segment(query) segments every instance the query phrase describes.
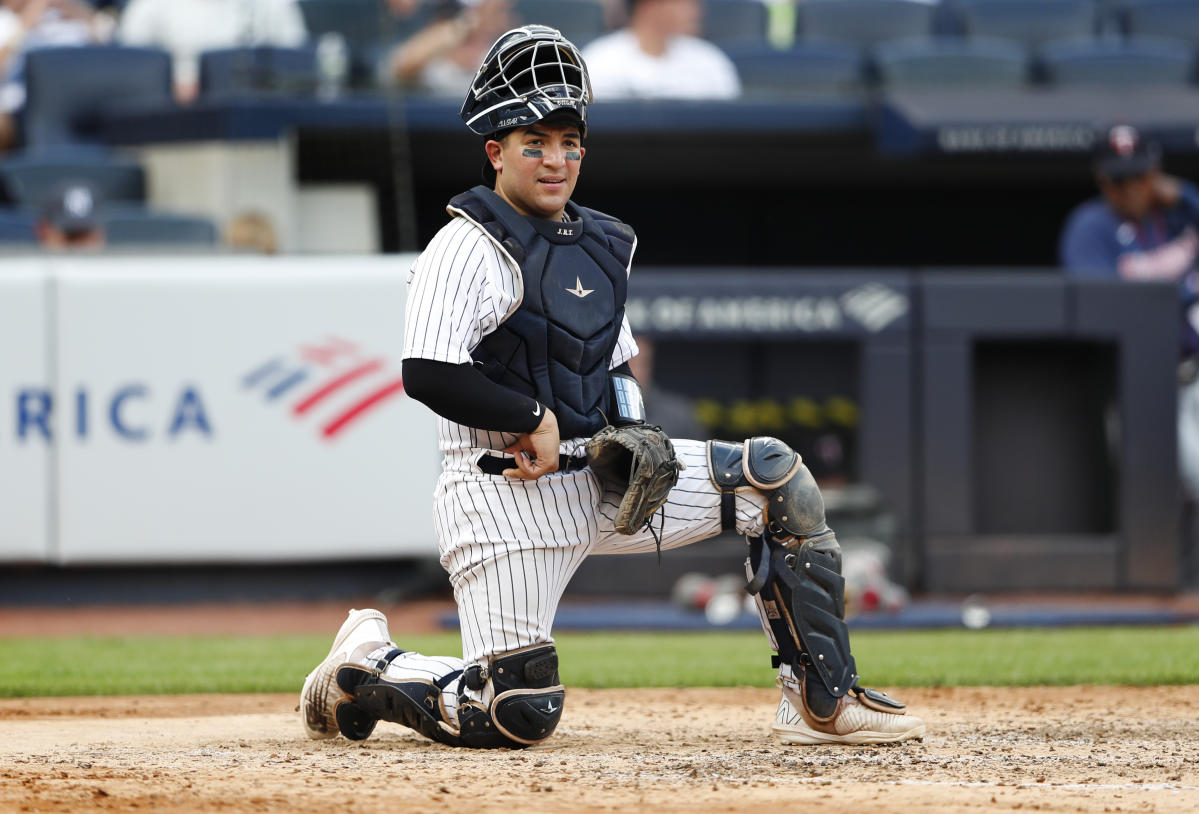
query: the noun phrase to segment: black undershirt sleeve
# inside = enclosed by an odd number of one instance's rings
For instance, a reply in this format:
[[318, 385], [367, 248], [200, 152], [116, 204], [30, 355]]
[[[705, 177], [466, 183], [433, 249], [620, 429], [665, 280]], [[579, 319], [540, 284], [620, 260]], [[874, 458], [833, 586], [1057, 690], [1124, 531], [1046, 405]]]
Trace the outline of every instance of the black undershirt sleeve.
[[413, 398], [427, 406], [440, 416], [457, 423], [484, 430], [517, 433], [530, 433], [539, 426], [546, 409], [535, 400], [492, 381], [471, 364], [454, 364], [419, 358], [407, 358], [401, 363], [405, 391]]

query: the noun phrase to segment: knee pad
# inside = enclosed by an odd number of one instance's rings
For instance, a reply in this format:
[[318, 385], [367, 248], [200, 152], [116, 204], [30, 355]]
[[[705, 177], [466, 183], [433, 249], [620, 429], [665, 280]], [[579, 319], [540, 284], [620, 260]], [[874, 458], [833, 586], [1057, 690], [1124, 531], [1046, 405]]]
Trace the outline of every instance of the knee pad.
[[473, 665], [464, 672], [463, 681], [468, 688], [478, 691], [490, 685], [491, 702], [487, 706], [467, 700], [458, 709], [460, 745], [475, 748], [522, 748], [542, 742], [551, 736], [562, 715], [565, 690], [559, 679], [557, 654], [554, 646], [547, 643], [493, 657], [487, 665]]
[[765, 517], [768, 533], [777, 541], [812, 539], [822, 541], [835, 540], [826, 523], [824, 506], [820, 491], [810, 471], [803, 463], [800, 455], [779, 439], [760, 436], [748, 439], [743, 444], [715, 441], [708, 441], [709, 473], [714, 485], [721, 491], [728, 506], [725, 515], [731, 515], [731, 501], [737, 487], [752, 486], [767, 498]]

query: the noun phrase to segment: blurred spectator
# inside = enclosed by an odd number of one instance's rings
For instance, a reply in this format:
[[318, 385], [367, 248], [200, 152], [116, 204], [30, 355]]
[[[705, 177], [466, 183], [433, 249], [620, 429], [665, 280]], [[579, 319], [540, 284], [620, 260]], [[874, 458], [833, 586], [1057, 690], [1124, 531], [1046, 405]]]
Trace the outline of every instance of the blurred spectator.
[[278, 243], [276, 231], [270, 217], [258, 211], [247, 211], [235, 216], [229, 223], [226, 236], [226, 242], [231, 249], [238, 252], [273, 255], [277, 253]]
[[1181, 320], [1180, 347], [1182, 360], [1179, 411], [1179, 455], [1184, 484], [1191, 499], [1199, 498], [1199, 382], [1195, 374], [1199, 364], [1199, 275], [1195, 272], [1199, 253], [1199, 187], [1161, 172], [1161, 152], [1157, 145], [1147, 141], [1131, 126], [1119, 125], [1112, 128], [1100, 147], [1093, 169], [1102, 195], [1077, 207], [1068, 218], [1059, 242], [1060, 261], [1070, 274], [1080, 277], [1119, 278], [1131, 281], [1150, 280], [1177, 282], [1179, 288]]
[[629, 0], [629, 22], [625, 28], [594, 40], [582, 52], [589, 69], [597, 101], [630, 98], [729, 99], [740, 96], [741, 86], [737, 71], [730, 59], [715, 45], [699, 38], [703, 10], [701, 0]]
[[97, 12], [89, 5], [78, 0], [2, 0], [0, 7], [0, 116], [0, 152], [10, 149], [19, 141], [18, 122], [25, 101], [24, 70], [24, 54], [35, 48], [79, 45], [106, 41], [111, 37], [115, 24], [112, 15]]
[[656, 385], [654, 376], [655, 358], [655, 346], [653, 340], [639, 334], [635, 338], [638, 348], [638, 354], [629, 360], [630, 369], [642, 389], [646, 412], [646, 419], [649, 423], [659, 425], [670, 437], [692, 439], [704, 439], [710, 436], [697, 421], [693, 401], [682, 394], [661, 388]]
[[[385, 84], [404, 85], [431, 95], [458, 98], [465, 94], [483, 57], [499, 35], [515, 26], [510, 0], [438, 0], [434, 21], [395, 47], [386, 58], [382, 69]], [[398, 5], [406, 5], [410, 0], [389, 0], [394, 13]]]
[[290, 47], [302, 45], [307, 37], [301, 12], [295, 0], [130, 0], [121, 17], [119, 35], [122, 42], [129, 45], [159, 47], [170, 51], [173, 57], [175, 96], [181, 102], [191, 102], [198, 90], [199, 56], [203, 51], [242, 46], [267, 45]]
[[98, 201], [94, 190], [83, 182], [69, 182], [56, 189], [40, 208], [36, 225], [37, 241], [45, 248], [55, 251], [102, 248], [106, 242], [105, 232], [97, 214]]

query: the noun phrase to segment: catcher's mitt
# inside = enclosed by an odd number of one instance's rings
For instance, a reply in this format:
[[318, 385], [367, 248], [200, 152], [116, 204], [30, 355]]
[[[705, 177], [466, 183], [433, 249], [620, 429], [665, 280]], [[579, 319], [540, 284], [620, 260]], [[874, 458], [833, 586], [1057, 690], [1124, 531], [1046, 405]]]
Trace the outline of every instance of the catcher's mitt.
[[633, 424], [624, 426], [606, 426], [586, 442], [588, 464], [606, 486], [623, 493], [615, 520], [615, 529], [622, 534], [634, 534], [647, 524], [649, 517], [664, 504], [671, 489], [677, 482], [682, 465], [677, 460], [671, 440], [659, 427], [646, 424]]

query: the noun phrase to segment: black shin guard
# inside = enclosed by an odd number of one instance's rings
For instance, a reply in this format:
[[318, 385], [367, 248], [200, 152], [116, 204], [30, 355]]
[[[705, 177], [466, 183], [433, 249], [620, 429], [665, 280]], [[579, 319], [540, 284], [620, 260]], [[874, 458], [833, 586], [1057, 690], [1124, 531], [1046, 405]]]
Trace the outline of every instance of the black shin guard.
[[795, 451], [777, 439], [757, 436], [740, 445], [717, 441], [709, 442], [709, 464], [714, 484], [726, 495], [741, 487], [752, 486], [767, 499], [765, 514], [766, 532], [760, 537], [750, 539], [750, 593], [759, 596], [764, 623], [769, 627], [777, 652], [774, 664], [788, 663], [797, 677], [806, 669], [813, 670], [821, 682], [806, 682], [813, 711], [836, 708], [837, 699], [846, 694], [857, 681], [857, 669], [849, 648], [848, 631], [844, 618], [844, 580], [841, 575], [841, 552], [835, 536], [826, 523], [823, 501], [814, 478]]
[[[840, 574], [840, 552], [834, 537], [805, 541], [793, 550], [764, 535], [751, 540], [750, 565], [755, 575], [748, 588], [758, 596], [778, 652], [775, 665], [788, 663], [797, 677], [804, 669], [814, 671], [832, 699], [844, 696], [857, 681], [857, 667], [850, 650], [847, 625], [844, 620], [844, 580]], [[810, 698], [814, 706], [822, 706], [819, 690], [814, 689]]]

